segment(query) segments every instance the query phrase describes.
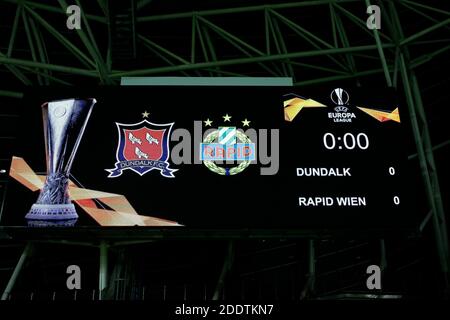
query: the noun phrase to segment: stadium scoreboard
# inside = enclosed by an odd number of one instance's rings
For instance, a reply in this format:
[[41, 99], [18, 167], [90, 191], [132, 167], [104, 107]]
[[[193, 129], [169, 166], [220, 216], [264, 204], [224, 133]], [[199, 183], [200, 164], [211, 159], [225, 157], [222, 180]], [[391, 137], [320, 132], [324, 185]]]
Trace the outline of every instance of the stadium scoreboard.
[[164, 228], [261, 229], [352, 229], [404, 227], [412, 223], [407, 210], [408, 196], [404, 180], [406, 157], [404, 148], [403, 125], [408, 116], [398, 103], [394, 91], [387, 89], [369, 90], [339, 86], [329, 86], [307, 89], [293, 87], [147, 86], [149, 87], [45, 88], [28, 92], [24, 98], [17, 146], [11, 161], [11, 181], [1, 225], [30, 227], [133, 226]]

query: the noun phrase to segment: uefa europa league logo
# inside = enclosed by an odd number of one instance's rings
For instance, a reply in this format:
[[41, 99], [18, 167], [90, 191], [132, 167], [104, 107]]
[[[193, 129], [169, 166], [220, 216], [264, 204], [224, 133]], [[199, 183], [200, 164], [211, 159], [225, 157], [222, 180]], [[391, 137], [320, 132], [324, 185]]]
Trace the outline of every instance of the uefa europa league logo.
[[68, 186], [70, 171], [73, 161], [93, 107], [96, 102], [96, 99], [68, 99], [43, 103], [42, 108], [46, 151], [47, 175], [45, 183], [35, 204], [34, 203], [25, 218], [31, 220], [44, 220], [51, 221], [70, 220], [78, 218], [75, 208], [68, 195]]
[[340, 112], [345, 112], [349, 109], [346, 107], [344, 107], [348, 104], [349, 100], [349, 94], [344, 89], [340, 88], [336, 88], [331, 92], [330, 96], [331, 100], [336, 104], [335, 111]]

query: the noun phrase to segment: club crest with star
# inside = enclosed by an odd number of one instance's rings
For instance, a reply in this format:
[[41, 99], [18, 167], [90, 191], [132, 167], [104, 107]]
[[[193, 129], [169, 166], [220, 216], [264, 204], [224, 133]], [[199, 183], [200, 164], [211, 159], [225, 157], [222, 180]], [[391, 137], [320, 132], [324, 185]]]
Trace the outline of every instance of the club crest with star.
[[[108, 178], [114, 178], [119, 176], [127, 169], [135, 172], [141, 176], [153, 170], [159, 170], [162, 176], [170, 178], [174, 177], [174, 173], [178, 169], [170, 169], [168, 159], [170, 158], [169, 141], [170, 134], [174, 123], [162, 124], [156, 124], [145, 119], [137, 123], [130, 124], [116, 123], [119, 137], [116, 158], [115, 168], [105, 170], [109, 173]], [[148, 118], [149, 113], [146, 111], [142, 114], [143, 118]]]
[[[245, 170], [256, 158], [255, 154], [256, 152], [255, 145], [247, 135], [242, 130], [238, 130], [236, 126], [231, 126], [231, 122], [232, 116], [227, 113], [222, 117], [224, 125], [208, 134], [200, 145], [200, 153], [199, 158], [208, 169], [213, 172], [220, 175], [229, 176], [237, 174]], [[219, 167], [215, 162], [217, 161], [235, 161], [239, 163], [232, 167]], [[212, 127], [213, 121], [208, 118], [203, 121], [205, 127]], [[243, 127], [249, 127], [250, 121], [246, 118], [241, 121]]]

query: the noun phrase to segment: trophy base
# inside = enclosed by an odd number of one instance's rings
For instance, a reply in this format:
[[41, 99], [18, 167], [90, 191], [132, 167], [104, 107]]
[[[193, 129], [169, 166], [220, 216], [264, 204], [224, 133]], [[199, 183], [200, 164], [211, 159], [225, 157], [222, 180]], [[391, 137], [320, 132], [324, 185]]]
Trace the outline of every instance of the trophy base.
[[27, 226], [30, 227], [37, 228], [58, 227], [72, 227], [76, 225], [77, 219], [65, 220], [32, 220], [28, 219], [27, 222]]
[[64, 220], [77, 219], [78, 217], [75, 208], [73, 204], [33, 204], [30, 210], [25, 217], [26, 219], [33, 220]]

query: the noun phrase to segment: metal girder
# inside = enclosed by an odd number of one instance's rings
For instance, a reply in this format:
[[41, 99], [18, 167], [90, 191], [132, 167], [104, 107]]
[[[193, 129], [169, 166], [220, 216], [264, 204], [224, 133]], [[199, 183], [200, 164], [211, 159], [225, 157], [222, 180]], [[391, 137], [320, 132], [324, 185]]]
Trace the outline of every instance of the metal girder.
[[[18, 79], [19, 79], [22, 84], [27, 85], [31, 85], [32, 83], [22, 72], [22, 71], [18, 69], [15, 65], [7, 64], [5, 64], [5, 67]], [[0, 52], [0, 59], [4, 59], [5, 60], [9, 59], [7, 56]], [[0, 62], [1, 64], [1, 60]]]
[[97, 77], [96, 71], [94, 70], [81, 69], [79, 68], [61, 65], [56, 65], [54, 64], [37, 62], [21, 59], [10, 58], [0, 55], [0, 64], [4, 64], [9, 67], [18, 66], [23, 66], [35, 68], [43, 70], [50, 70], [57, 71], [69, 74], [86, 76], [91, 77]]
[[98, 286], [99, 292], [99, 300], [104, 300], [106, 292], [108, 280], [108, 246], [107, 242], [103, 240], [103, 241], [100, 242], [99, 249], [99, 284], [98, 282], [99, 288]]
[[[227, 14], [235, 14], [249, 12], [263, 11], [268, 8], [275, 10], [282, 9], [289, 9], [303, 7], [326, 5], [330, 3], [336, 2], [336, 0], [316, 0], [314, 1], [306, 1], [296, 2], [277, 4], [268, 4], [252, 6], [240, 7], [229, 8], [221, 9], [205, 10], [193, 12], [186, 12], [152, 16], [147, 16], [138, 18], [138, 22], [156, 21], [177, 19], [190, 18], [194, 15], [207, 16], [211, 16]], [[339, 3], [345, 3], [356, 2], [360, 0], [339, 0]]]
[[212, 297], [212, 300], [219, 300], [222, 294], [222, 299], [224, 299], [223, 294], [225, 283], [226, 278], [233, 264], [235, 254], [234, 243], [231, 239], [228, 244], [227, 251], [221, 272], [214, 293]]
[[[213, 45], [211, 41], [209, 35], [205, 41], [202, 35], [203, 26], [206, 26], [212, 30], [237, 49], [242, 52], [245, 56], [252, 57], [252, 55], [260, 56], [264, 56], [264, 53], [240, 39], [234, 35], [228, 32], [209, 21], [205, 18], [195, 16], [194, 18], [196, 25], [197, 34], [205, 57], [205, 60], [208, 61], [208, 54], [206, 50], [206, 44], [211, 52], [215, 52]], [[262, 64], [262, 67], [274, 76], [280, 76], [280, 73], [277, 73], [266, 66]], [[218, 62], [217, 57], [214, 53], [214, 57], [213, 62]], [[196, 37], [195, 33], [193, 36]]]
[[[40, 3], [32, 1], [22, 0], [4, 0], [4, 2], [7, 2], [20, 5], [26, 5], [34, 9], [38, 9], [44, 11], [60, 14], [65, 14], [65, 11], [62, 10], [58, 7], [47, 4]], [[86, 14], [86, 18], [87, 18], [91, 20], [107, 24], [107, 20], [103, 17], [96, 16], [94, 15]]]
[[[433, 152], [434, 151], [442, 148], [446, 146], [450, 145], [450, 140], [446, 140], [446, 141], [440, 143], [432, 147]], [[410, 155], [408, 156], [408, 160], [411, 160], [418, 157], [418, 154], [416, 153], [412, 155]]]
[[[390, 74], [389, 69], [384, 52], [382, 45], [382, 42], [379, 35], [379, 31], [377, 29], [373, 29], [373, 32], [376, 43], [379, 56], [382, 64], [383, 70], [386, 80], [387, 85], [388, 87], [392, 87], [392, 80]], [[370, 0], [365, 0], [367, 6], [370, 6]]]
[[442, 14], [450, 16], [450, 12], [449, 11], [441, 10], [431, 6], [422, 4], [415, 1], [405, 0], [401, 0], [402, 5], [403, 4], [406, 3], [419, 8], [424, 9]]
[[27, 259], [31, 253], [32, 249], [32, 245], [30, 241], [26, 245], [13, 272], [3, 293], [1, 297], [1, 300], [7, 300], [11, 292], [20, 273]]
[[[368, 51], [376, 49], [377, 45], [366, 45], [364, 46], [359, 46], [322, 50], [315, 50], [272, 55], [268, 56], [262, 56], [247, 58], [243, 58], [223, 60], [215, 62], [205, 62], [185, 65], [181, 65], [170, 67], [160, 67], [136, 70], [117, 72], [113, 72], [111, 76], [113, 78], [119, 78], [125, 76], [133, 76], [153, 74], [159, 74], [178, 71], [195, 70], [199, 70], [212, 67], [248, 64], [255, 63], [277, 61], [296, 58], [301, 58], [322, 56], [326, 55], [341, 54]], [[384, 44], [382, 48], [394, 48], [395, 44]]]
[[95, 62], [90, 58], [85, 55], [78, 47], [74, 45], [55, 28], [53, 27], [44, 19], [37, 13], [29, 8], [30, 7], [25, 6], [25, 8], [34, 19], [38, 22], [70, 52], [73, 53], [74, 57], [82, 63], [87, 67], [95, 67]]
[[24, 7], [20, 6], [17, 6], [14, 22], [13, 23], [12, 30], [8, 47], [7, 56], [10, 57], [13, 49], [16, 37], [18, 26], [19, 21], [21, 14], [22, 8]]
[[425, 185], [426, 196], [431, 209], [435, 240], [440, 265], [444, 278], [446, 289], [449, 285], [449, 269], [450, 261], [448, 245], [447, 227], [439, 185], [439, 181], [434, 159], [433, 150], [419, 86], [414, 71], [409, 67], [410, 61], [410, 54], [407, 46], [401, 46], [404, 37], [401, 23], [394, 3], [390, 2], [389, 7], [391, 31], [396, 42], [400, 48], [399, 61], [399, 67], [402, 79], [404, 91], [409, 112], [420, 166], [423, 180]]
[[406, 66], [404, 55], [400, 54], [400, 66], [403, 84], [413, 128], [414, 138], [415, 138], [422, 175], [425, 185], [426, 193], [433, 216], [435, 238], [442, 270], [447, 275], [449, 266], [448, 255], [447, 240], [444, 231], [446, 227], [445, 222], [445, 217], [438, 207], [437, 198], [440, 198], [440, 192], [438, 188], [437, 175], [435, 171], [431, 171], [428, 161], [433, 157], [428, 147], [423, 144], [428, 144], [428, 141], [423, 141], [424, 137], [429, 135], [427, 125], [418, 119], [417, 114], [419, 106], [413, 95], [417, 95], [418, 88], [415, 86], [411, 89], [410, 79], [412, 76]]
[[[349, 40], [343, 23], [341, 17], [342, 16], [337, 15], [335, 10], [331, 12], [335, 15], [334, 19], [340, 40], [344, 48], [349, 48], [350, 46]], [[357, 72], [356, 70], [356, 66], [354, 57], [348, 53], [346, 53], [345, 56], [346, 61], [351, 74], [355, 74]], [[333, 7], [337, 7], [340, 8], [340, 7], [336, 5], [333, 2]]]
[[[436, 247], [440, 265], [443, 275], [446, 289], [449, 285], [449, 271], [450, 261], [446, 221], [439, 184], [438, 176], [434, 160], [433, 149], [445, 146], [445, 141], [443, 144], [433, 147], [431, 143], [430, 135], [421, 96], [421, 92], [414, 71], [414, 61], [410, 61], [410, 53], [406, 44], [401, 23], [395, 5], [389, 2], [389, 9], [390, 17], [385, 14], [387, 22], [394, 39], [398, 46], [396, 57], [396, 64], [400, 71], [407, 103], [411, 118], [412, 127], [418, 153], [408, 158], [411, 159], [416, 156], [418, 157], [427, 197], [429, 205], [431, 209], [420, 226], [421, 232], [430, 218], [433, 222]], [[449, 48], [444, 47], [431, 54], [431, 56], [447, 51]], [[431, 27], [419, 33], [419, 37], [435, 28]], [[419, 57], [416, 63], [417, 64], [424, 60]], [[440, 23], [434, 26], [442, 26], [445, 24]]]
[[399, 45], [402, 46], [403, 46], [427, 34], [437, 29], [447, 25], [450, 24], [450, 18], [447, 19], [432, 26], [428, 28], [423, 30], [420, 32], [410, 36], [410, 37], [405, 38], [401, 41]]
[[23, 93], [19, 92], [16, 92], [7, 90], [0, 90], [0, 96], [16, 98], [21, 98], [23, 97]]
[[[400, 4], [428, 12], [425, 17], [434, 24], [429, 27], [408, 37], [403, 37], [395, 44], [391, 36], [384, 32], [368, 30], [365, 25], [365, 12], [358, 16], [346, 7], [358, 3], [358, 0], [345, 0], [341, 1], [325, 0], [272, 4], [147, 16], [141, 14], [137, 18], [138, 24], [157, 23], [161, 21], [191, 21], [190, 56], [179, 53], [142, 32], [137, 37], [143, 46], [162, 59], [159, 65], [143, 66], [139, 69], [129, 70], [111, 70], [111, 55], [110, 48], [100, 48], [95, 38], [102, 37], [102, 33], [93, 29], [90, 24], [107, 22], [109, 1], [98, 0], [98, 5], [105, 17], [82, 12], [83, 25], [81, 30], [74, 31], [79, 37], [90, 55], [85, 54], [54, 26], [42, 15], [49, 14], [65, 14], [66, 0], [58, 0], [60, 8], [27, 0], [6, 0], [11, 4], [17, 3], [17, 8], [7, 54], [0, 56], [0, 64], [4, 64], [24, 83], [31, 84], [20, 69], [37, 74], [39, 82], [47, 84], [60, 80], [56, 74], [60, 72], [100, 79], [104, 83], [113, 83], [122, 76], [150, 75], [170, 73], [179, 73], [185, 76], [201, 76], [205, 71], [211, 76], [219, 75], [242, 76], [239, 72], [226, 69], [244, 64], [259, 66], [263, 75], [280, 76], [288, 75], [296, 78], [295, 84], [317, 83], [342, 79], [349, 79], [379, 73], [373, 70], [364, 70], [356, 66], [357, 53], [377, 51], [380, 57], [384, 74], [388, 85], [392, 85], [398, 71], [398, 62], [396, 48], [414, 44], [418, 38], [425, 37], [439, 28], [448, 28], [449, 19], [441, 21], [431, 15], [450, 13], [430, 6], [400, 0]], [[25, 32], [29, 39], [31, 56], [29, 60], [13, 58], [15, 40], [20, 22], [18, 17], [24, 9], [30, 17], [29, 20], [37, 23], [58, 40], [86, 69], [79, 68], [70, 63], [64, 66], [49, 63], [51, 54], [24, 21]], [[265, 39], [264, 49], [248, 43], [242, 36], [228, 31], [226, 26], [220, 26], [213, 20], [217, 16], [245, 15], [247, 13], [261, 13], [264, 17], [264, 23], [260, 26]], [[300, 8], [317, 7], [324, 7], [324, 16], [329, 15], [331, 39], [326, 39], [314, 31], [314, 26], [308, 25], [308, 29], [302, 26], [298, 19], [289, 17], [285, 11]], [[349, 32], [343, 24], [344, 20], [375, 39], [372, 44], [350, 45]], [[303, 41], [311, 47], [301, 51], [289, 49], [293, 38], [283, 36], [280, 25], [288, 28], [299, 37], [297, 41]], [[240, 52], [234, 57], [223, 57], [216, 42], [219, 38]], [[302, 68], [320, 71], [316, 79], [305, 79], [302, 75]], [[423, 54], [421, 60], [414, 60], [416, 68], [440, 53]], [[308, 57], [326, 56], [328, 63], [309, 63]], [[149, 6], [150, 1], [138, 1], [138, 15]], [[389, 74], [388, 70], [392, 70], [394, 79]], [[81, 6], [81, 1], [77, 0], [76, 4]], [[358, 55], [362, 58], [368, 55]], [[202, 57], [198, 55], [200, 49]]]
[[315, 245], [314, 240], [308, 240], [308, 271], [306, 283], [304, 288], [301, 293], [301, 299], [304, 299], [310, 296], [315, 294], [316, 271], [316, 258]]
[[[108, 78], [107, 73], [106, 66], [101, 54], [96, 43], [96, 41], [93, 35], [86, 17], [83, 13], [82, 16], [84, 24], [82, 28], [76, 31], [78, 35], [94, 60], [96, 64], [96, 68], [99, 74], [99, 78], [103, 84], [109, 84], [111, 83]], [[62, 9], [65, 10], [68, 6], [65, 0], [58, 0]], [[76, 0], [77, 5], [82, 8], [81, 4], [80, 4], [79, 0]], [[86, 29], [86, 33], [84, 32], [84, 28]]]

